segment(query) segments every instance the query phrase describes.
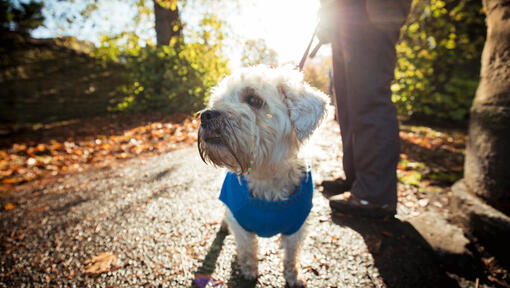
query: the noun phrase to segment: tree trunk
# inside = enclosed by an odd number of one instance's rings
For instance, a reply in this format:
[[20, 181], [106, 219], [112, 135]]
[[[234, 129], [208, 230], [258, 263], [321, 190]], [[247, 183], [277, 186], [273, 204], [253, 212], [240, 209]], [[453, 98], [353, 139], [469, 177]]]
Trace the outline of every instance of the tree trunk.
[[[176, 1], [161, 1], [153, 0], [154, 4], [155, 22], [155, 26], [157, 42], [157, 46], [165, 45], [169, 45], [171, 39], [176, 36], [181, 38], [182, 34], [182, 23], [180, 19], [179, 11], [177, 5], [172, 6], [169, 2], [173, 2], [176, 3]], [[173, 11], [172, 8], [176, 8]]]
[[507, 0], [483, 0], [483, 5], [487, 16], [486, 21], [488, 27], [486, 40], [482, 56], [482, 64], [479, 86], [472, 106], [464, 173], [465, 183], [469, 191], [483, 198], [490, 204], [510, 216], [510, 6]]

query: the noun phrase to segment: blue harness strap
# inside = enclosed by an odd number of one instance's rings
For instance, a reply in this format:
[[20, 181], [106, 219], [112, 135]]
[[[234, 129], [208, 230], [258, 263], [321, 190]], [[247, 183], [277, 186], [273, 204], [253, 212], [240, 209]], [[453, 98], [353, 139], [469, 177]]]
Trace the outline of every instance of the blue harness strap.
[[221, 191], [219, 199], [228, 207], [239, 224], [247, 231], [253, 232], [262, 237], [271, 237], [280, 233], [287, 235], [295, 233], [302, 226], [310, 212], [312, 205], [313, 192], [314, 188], [311, 172], [306, 172], [301, 181], [296, 192], [288, 200], [282, 201], [268, 201], [255, 198], [250, 195], [246, 178], [241, 175], [241, 183], [239, 183], [237, 174], [231, 172], [227, 172]]

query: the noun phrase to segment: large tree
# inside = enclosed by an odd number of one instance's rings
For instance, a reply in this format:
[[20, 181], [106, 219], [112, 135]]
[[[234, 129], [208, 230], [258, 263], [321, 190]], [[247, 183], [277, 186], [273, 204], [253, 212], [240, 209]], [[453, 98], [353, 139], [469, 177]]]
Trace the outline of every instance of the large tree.
[[182, 37], [182, 22], [180, 18], [179, 11], [177, 4], [177, 0], [153, 0], [154, 4], [155, 24], [156, 37], [158, 45], [169, 45], [170, 41], [172, 37]]
[[465, 165], [465, 184], [470, 191], [484, 198], [488, 203], [509, 215], [510, 211], [510, 170], [509, 166], [510, 158], [510, 16], [510, 7], [508, 0], [483, 0], [483, 4], [486, 15], [487, 31], [487, 37], [483, 51], [480, 83], [471, 110], [469, 133], [469, 139], [467, 147]]
[[468, 117], [470, 108], [479, 80], [479, 65], [485, 38], [485, 27], [481, 0], [428, 0], [426, 1], [413, 1], [413, 6], [406, 25], [402, 29], [402, 38], [397, 47], [397, 60], [394, 85], [392, 85], [393, 97], [400, 114], [418, 118], [465, 121]]

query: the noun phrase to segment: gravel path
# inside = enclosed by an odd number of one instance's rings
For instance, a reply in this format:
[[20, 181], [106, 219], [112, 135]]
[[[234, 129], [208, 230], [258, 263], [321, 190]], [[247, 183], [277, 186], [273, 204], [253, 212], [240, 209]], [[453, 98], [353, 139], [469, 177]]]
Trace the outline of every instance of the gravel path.
[[[126, 160], [113, 169], [91, 170], [78, 174], [65, 176], [56, 183], [38, 190], [25, 190], [16, 195], [8, 195], [0, 198], [0, 204], [14, 203], [16, 208], [0, 213], [0, 287], [66, 287], [190, 287], [196, 274], [210, 274], [230, 287], [284, 287], [285, 283], [282, 273], [282, 253], [275, 238], [261, 240], [259, 254], [259, 278], [254, 282], [244, 281], [235, 262], [235, 245], [233, 236], [219, 229], [224, 209], [218, 197], [224, 171], [204, 164], [200, 159], [194, 146], [155, 157]], [[309, 232], [303, 245], [301, 269], [309, 287], [423, 287], [454, 287], [458, 284], [438, 261], [429, 245], [409, 223], [399, 220], [384, 223], [332, 216], [326, 198], [319, 192], [315, 192], [314, 205], [309, 221]], [[325, 179], [341, 175], [339, 138], [337, 125], [329, 120], [303, 151], [312, 163], [316, 184]], [[114, 269], [95, 277], [85, 274], [85, 261], [106, 251], [118, 257]], [[399, 219], [414, 212], [401, 205], [399, 209]]]

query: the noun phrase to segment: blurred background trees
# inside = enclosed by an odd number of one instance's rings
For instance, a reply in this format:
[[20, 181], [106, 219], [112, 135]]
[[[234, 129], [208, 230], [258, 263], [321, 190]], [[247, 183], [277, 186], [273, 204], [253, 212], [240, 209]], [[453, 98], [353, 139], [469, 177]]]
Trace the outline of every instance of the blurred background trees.
[[27, 37], [30, 31], [42, 25], [44, 20], [41, 11], [43, 3], [32, 1], [25, 3], [22, 2], [17, 5], [11, 1], [5, 0], [0, 0], [0, 32], [3, 36], [9, 31], [14, 31]]
[[[213, 15], [208, 15], [201, 20], [203, 30], [193, 35], [193, 39], [188, 42], [184, 41], [182, 34], [178, 34], [169, 38], [169, 45], [155, 45], [148, 43], [144, 46], [139, 45], [139, 37], [132, 33], [125, 33], [116, 37], [103, 37], [101, 44], [92, 54], [97, 57], [106, 65], [111, 62], [123, 63], [126, 69], [126, 84], [118, 87], [125, 96], [123, 100], [111, 109], [119, 111], [128, 110], [142, 111], [147, 110], [159, 110], [165, 112], [181, 112], [186, 113], [195, 112], [201, 109], [209, 96], [209, 88], [216, 84], [222, 76], [228, 73], [228, 60], [223, 56], [222, 47], [223, 33], [221, 27], [223, 23]], [[119, 40], [123, 40], [125, 44], [118, 44]]]
[[[154, 110], [189, 113], [201, 109], [208, 98], [209, 89], [233, 67], [261, 64], [276, 66], [282, 62], [276, 50], [263, 39], [248, 39], [238, 43], [239, 59], [232, 59], [232, 39], [236, 37], [230, 33], [228, 13], [218, 13], [217, 5], [232, 6], [253, 5], [228, 0], [211, 2], [195, 0], [132, 0], [126, 1], [104, 0], [65, 1], [51, 0], [0, 0], [1, 32], [5, 40], [8, 34], [12, 37], [2, 43], [4, 53], [1, 84], [6, 88], [1, 93], [3, 98], [2, 111], [14, 111], [50, 95], [59, 96], [58, 103], [80, 98], [79, 93], [89, 98], [106, 97], [97, 111]], [[480, 0], [431, 0], [415, 1], [407, 24], [402, 28], [402, 39], [397, 48], [398, 59], [392, 91], [399, 112], [404, 118], [466, 122], [469, 110], [479, 79], [480, 59], [485, 37], [484, 11]], [[42, 63], [45, 56], [60, 51], [77, 52], [99, 65], [97, 71], [108, 70], [117, 77], [114, 91], [103, 89], [91, 82], [81, 86], [76, 82], [75, 92], [63, 96], [64, 89], [45, 87], [48, 81], [32, 76], [30, 67], [23, 65], [24, 74], [19, 74], [21, 64], [35, 57], [31, 49], [16, 47], [5, 51], [14, 34], [19, 38], [30, 39], [30, 31], [44, 24], [47, 28], [78, 36], [84, 31], [92, 31], [96, 24], [106, 26], [128, 17], [125, 26], [105, 29], [94, 45], [68, 37], [55, 39], [58, 50], [40, 51], [36, 58]], [[324, 47], [319, 61], [309, 61], [304, 71], [306, 80], [325, 92], [329, 92], [328, 48]], [[71, 62], [65, 65], [54, 63], [54, 70], [61, 75], [71, 75], [70, 69], [90, 66]], [[39, 89], [27, 89], [25, 81], [42, 81]], [[201, 12], [184, 19], [181, 13], [192, 10]], [[121, 6], [133, 7], [135, 13], [126, 13]], [[18, 121], [22, 119], [5, 116], [3, 121]], [[304, 47], [291, 47], [300, 53]], [[93, 91], [102, 91], [100, 95]], [[189, 23], [190, 19], [197, 23]]]
[[303, 71], [304, 80], [314, 87], [327, 94], [332, 93], [332, 87], [330, 84], [332, 72], [331, 67], [331, 58], [320, 58], [316, 59], [310, 59], [308, 63], [304, 66]]
[[[123, 100], [111, 109], [120, 111], [125, 110], [159, 110], [165, 112], [177, 112], [188, 113], [195, 112], [201, 109], [207, 100], [209, 93], [209, 88], [216, 84], [222, 76], [228, 73], [228, 60], [224, 57], [222, 48], [224, 36], [223, 28], [225, 23], [213, 14], [206, 13], [200, 22], [200, 29], [196, 31], [190, 31], [187, 41], [183, 33], [184, 26], [179, 13], [179, 6], [177, 0], [156, 0], [149, 2], [138, 0], [136, 4], [141, 14], [154, 12], [156, 39], [156, 46], [150, 40], [141, 45], [141, 38], [135, 33], [126, 31], [114, 36], [104, 36], [99, 47], [93, 52], [94, 56], [100, 58], [105, 65], [110, 62], [119, 62], [124, 64], [126, 68], [126, 84], [118, 87], [125, 96]], [[183, 0], [180, 5], [186, 5]], [[139, 17], [134, 21], [141, 21]], [[152, 11], [149, 5], [153, 5]]]
[[[126, 3], [137, 9], [128, 25], [117, 32], [104, 33], [96, 45], [84, 45], [72, 37], [67, 37], [44, 41], [34, 41], [27, 32], [43, 24], [43, 7], [47, 6], [46, 15], [49, 25], [66, 33], [87, 30], [96, 25], [97, 17], [104, 17], [111, 23], [109, 16], [97, 16], [103, 6], [127, 4], [112, 0], [62, 1], [52, 0], [27, 2], [2, 0], [0, 4], [2, 25], [2, 34], [14, 35], [24, 41], [12, 46], [4, 53], [1, 70], [4, 75], [0, 81], [5, 85], [2, 91], [2, 120], [8, 122], [41, 122], [68, 119], [69, 115], [81, 116], [80, 110], [94, 117], [96, 110], [109, 111], [134, 110], [138, 111], [157, 110], [164, 112], [192, 113], [201, 109], [207, 100], [210, 87], [217, 83], [222, 76], [228, 73], [228, 59], [223, 55], [224, 21], [210, 13], [203, 13], [199, 28], [188, 29], [185, 34], [179, 6], [186, 7], [186, 1], [168, 0], [131, 0]], [[32, 103], [49, 107], [47, 111], [52, 115], [37, 112]], [[150, 37], [150, 31], [139, 32], [146, 26], [152, 26], [155, 42]], [[24, 117], [20, 110], [34, 111], [34, 117]], [[78, 100], [82, 105], [81, 110], [72, 104]], [[42, 71], [46, 64], [47, 74]], [[59, 61], [56, 59], [69, 59], [69, 61]], [[117, 13], [112, 7], [110, 13]], [[81, 81], [85, 78], [93, 81]], [[52, 79], [58, 79], [58, 84]], [[112, 91], [110, 85], [115, 85]], [[72, 56], [77, 53], [81, 56]]]
[[393, 98], [401, 115], [411, 116], [415, 118], [423, 118], [460, 121], [466, 120], [479, 80], [480, 62], [482, 49], [485, 39], [485, 25], [481, 0], [430, 0], [428, 1], [414, 1], [412, 10], [408, 20], [408, 24], [402, 28], [402, 38], [397, 47], [397, 65], [395, 73], [395, 80], [392, 86]]
[[255, 40], [247, 40], [244, 44], [241, 60], [243, 66], [247, 67], [250, 66], [262, 64], [269, 66], [278, 66], [278, 56], [275, 50], [268, 47], [264, 39], [259, 39]]

